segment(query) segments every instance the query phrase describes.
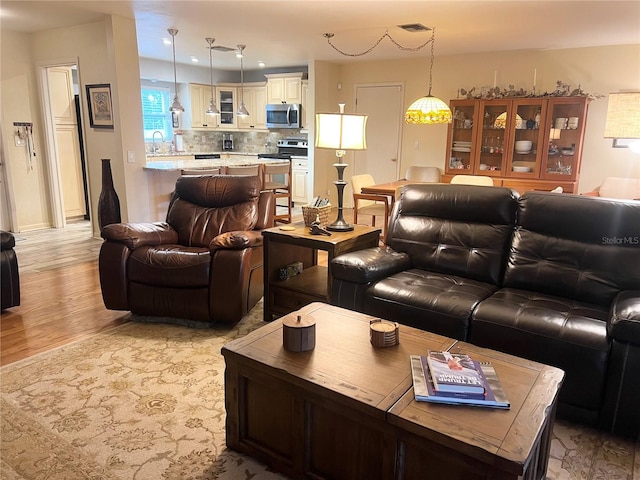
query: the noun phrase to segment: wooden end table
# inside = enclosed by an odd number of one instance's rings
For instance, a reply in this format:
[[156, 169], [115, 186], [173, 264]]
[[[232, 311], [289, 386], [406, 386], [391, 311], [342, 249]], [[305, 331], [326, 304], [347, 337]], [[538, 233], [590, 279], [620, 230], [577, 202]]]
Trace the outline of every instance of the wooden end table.
[[[318, 251], [327, 251], [329, 265], [333, 258], [344, 253], [378, 246], [381, 229], [367, 226], [355, 225], [353, 231], [343, 232], [331, 232], [332, 236], [312, 235], [303, 222], [286, 225], [296, 229], [291, 231], [276, 227], [264, 230], [262, 234], [264, 238], [264, 320], [268, 321], [298, 309], [312, 302], [329, 302], [329, 295], [331, 288], [331, 279], [327, 267], [318, 265]], [[303, 273], [282, 281], [279, 276], [280, 268], [298, 261], [303, 262]]]

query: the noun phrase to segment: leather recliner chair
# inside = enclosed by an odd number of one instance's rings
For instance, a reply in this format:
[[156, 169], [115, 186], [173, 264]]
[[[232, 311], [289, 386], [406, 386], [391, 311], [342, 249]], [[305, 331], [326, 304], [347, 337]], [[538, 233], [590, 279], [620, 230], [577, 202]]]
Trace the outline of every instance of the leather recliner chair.
[[1, 247], [0, 268], [1, 276], [0, 280], [1, 298], [0, 308], [3, 310], [20, 305], [20, 289], [18, 265], [16, 254], [14, 250], [15, 242], [15, 238], [12, 233], [4, 231], [0, 231], [0, 243]]
[[165, 222], [145, 223], [123, 223], [107, 225], [102, 231], [103, 243], [99, 257], [99, 269], [103, 300], [108, 309], [127, 310], [140, 315], [177, 318], [203, 322], [237, 323], [263, 296], [263, 249], [261, 230], [273, 226], [274, 199], [272, 192], [260, 192], [261, 181], [258, 176], [185, 176], [178, 178]]

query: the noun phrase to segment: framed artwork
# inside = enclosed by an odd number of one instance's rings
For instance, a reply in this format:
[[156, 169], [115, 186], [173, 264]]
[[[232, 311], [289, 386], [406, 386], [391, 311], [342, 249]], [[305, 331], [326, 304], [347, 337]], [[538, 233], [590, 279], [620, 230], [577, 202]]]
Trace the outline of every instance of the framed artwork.
[[114, 129], [114, 123], [111, 98], [110, 84], [95, 84], [91, 85], [86, 85], [86, 89], [90, 122], [91, 128], [101, 128]]

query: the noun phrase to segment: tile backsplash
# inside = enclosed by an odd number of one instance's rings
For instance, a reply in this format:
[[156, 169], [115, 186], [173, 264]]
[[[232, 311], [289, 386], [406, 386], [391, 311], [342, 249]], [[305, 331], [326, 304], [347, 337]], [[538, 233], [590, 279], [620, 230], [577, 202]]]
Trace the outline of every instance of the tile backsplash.
[[[267, 153], [277, 153], [277, 141], [281, 139], [293, 137], [307, 139], [307, 133], [297, 129], [278, 129], [280, 130], [258, 131], [212, 131], [184, 130], [182, 133], [184, 151], [188, 153], [198, 153], [219, 152], [223, 150], [223, 138], [225, 134], [229, 134], [233, 135], [234, 147], [233, 151], [252, 154]], [[169, 151], [170, 142], [165, 142], [165, 146], [162, 150]], [[146, 142], [147, 151], [151, 151], [151, 142]]]

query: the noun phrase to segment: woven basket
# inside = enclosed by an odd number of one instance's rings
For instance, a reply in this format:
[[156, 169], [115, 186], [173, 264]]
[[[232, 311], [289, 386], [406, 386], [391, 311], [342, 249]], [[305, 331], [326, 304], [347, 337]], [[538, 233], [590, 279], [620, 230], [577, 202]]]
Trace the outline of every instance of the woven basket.
[[326, 226], [329, 222], [329, 214], [331, 210], [331, 205], [329, 204], [322, 207], [313, 207], [308, 205], [304, 205], [301, 207], [305, 225], [308, 227], [319, 218], [320, 224], [322, 226]]

